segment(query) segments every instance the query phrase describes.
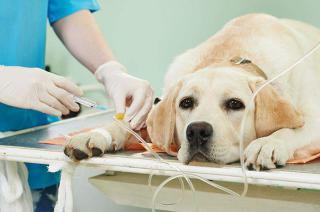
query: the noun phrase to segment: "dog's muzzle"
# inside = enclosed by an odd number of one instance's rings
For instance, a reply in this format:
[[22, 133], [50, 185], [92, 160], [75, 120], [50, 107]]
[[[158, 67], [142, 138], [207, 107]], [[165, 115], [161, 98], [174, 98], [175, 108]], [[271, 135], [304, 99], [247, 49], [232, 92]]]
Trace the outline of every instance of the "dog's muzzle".
[[200, 150], [206, 147], [208, 142], [210, 141], [213, 135], [213, 130], [212, 125], [206, 122], [194, 122], [190, 124], [189, 124], [186, 131], [186, 136], [189, 143], [190, 150], [197, 151], [195, 150]]

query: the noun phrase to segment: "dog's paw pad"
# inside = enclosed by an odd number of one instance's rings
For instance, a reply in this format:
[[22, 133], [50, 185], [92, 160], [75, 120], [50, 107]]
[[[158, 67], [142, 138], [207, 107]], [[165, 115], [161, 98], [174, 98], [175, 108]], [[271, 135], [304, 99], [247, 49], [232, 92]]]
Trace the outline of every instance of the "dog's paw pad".
[[93, 157], [98, 157], [103, 155], [107, 150], [111, 148], [112, 144], [112, 138], [109, 132], [103, 129], [97, 129], [99, 130], [94, 130], [90, 132], [79, 134], [72, 137], [68, 140], [64, 150], [65, 155], [66, 155], [70, 158], [75, 161], [78, 161], [86, 159]]
[[73, 151], [73, 155], [76, 160], [80, 160], [87, 159], [89, 157], [88, 154], [87, 154], [84, 152], [78, 149], [74, 149]]
[[92, 156], [99, 156], [103, 155], [103, 151], [100, 149], [95, 147], [91, 149], [92, 152]]
[[251, 162], [250, 164], [246, 165], [247, 169], [250, 170], [254, 170], [253, 164]]

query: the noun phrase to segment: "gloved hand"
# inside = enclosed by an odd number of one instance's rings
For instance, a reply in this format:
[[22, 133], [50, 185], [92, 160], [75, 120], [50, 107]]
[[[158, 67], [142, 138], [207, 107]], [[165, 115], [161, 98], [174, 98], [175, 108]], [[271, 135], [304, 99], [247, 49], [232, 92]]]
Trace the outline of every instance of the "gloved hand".
[[[110, 61], [100, 66], [95, 73], [97, 80], [104, 84], [105, 88], [109, 95], [114, 101], [115, 107], [117, 113], [125, 113], [125, 120], [130, 123], [131, 128], [138, 130], [144, 126], [146, 117], [152, 106], [153, 95], [153, 91], [148, 82], [144, 80], [139, 79], [130, 75], [126, 73], [126, 68], [118, 62], [114, 61]], [[126, 111], [126, 105], [129, 101], [129, 106]]]
[[11, 66], [0, 66], [0, 102], [6, 104], [17, 107], [27, 109], [31, 109], [52, 115], [59, 116], [68, 114], [70, 110], [73, 111], [79, 111], [79, 106], [72, 100], [72, 95], [82, 95], [82, 90], [73, 83], [65, 78], [42, 70], [37, 68], [30, 68]]

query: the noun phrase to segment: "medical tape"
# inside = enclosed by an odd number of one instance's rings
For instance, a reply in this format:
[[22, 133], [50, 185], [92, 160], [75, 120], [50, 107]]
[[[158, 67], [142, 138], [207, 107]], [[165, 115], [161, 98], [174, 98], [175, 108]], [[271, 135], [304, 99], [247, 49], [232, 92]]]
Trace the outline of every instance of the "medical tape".
[[107, 143], [107, 147], [109, 147], [112, 143], [112, 137], [111, 135], [106, 129], [102, 128], [98, 128], [91, 131], [92, 132], [99, 133], [101, 135], [106, 139]]

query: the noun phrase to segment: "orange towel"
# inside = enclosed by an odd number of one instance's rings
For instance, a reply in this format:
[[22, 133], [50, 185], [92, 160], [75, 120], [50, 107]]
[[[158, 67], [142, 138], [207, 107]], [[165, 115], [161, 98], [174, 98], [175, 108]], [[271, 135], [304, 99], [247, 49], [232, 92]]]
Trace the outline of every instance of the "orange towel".
[[[65, 137], [61, 136], [45, 140], [41, 141], [39, 141], [39, 143], [53, 145], [59, 145], [63, 146], [66, 144], [66, 140], [68, 136], [72, 136], [75, 135], [92, 130], [93, 129], [82, 129], [84, 130], [74, 132], [69, 134], [66, 136]], [[125, 145], [125, 150], [130, 151], [141, 151], [141, 152], [146, 150], [143, 145], [132, 136], [132, 137], [129, 138], [129, 142]], [[157, 153], [165, 153], [165, 151], [161, 149], [156, 145], [151, 143], [149, 143], [152, 150], [156, 152]], [[145, 138], [147, 137], [146, 130], [143, 130], [141, 133], [140, 131], [141, 137]], [[177, 152], [177, 148], [174, 144], [173, 146], [172, 144], [171, 149], [173, 152]]]
[[[312, 144], [309, 145], [296, 151], [294, 155], [294, 159], [289, 160], [287, 163], [290, 164], [304, 164], [314, 160], [318, 158], [320, 158], [320, 146], [316, 146]], [[143, 152], [146, 150], [143, 145], [132, 136], [129, 140], [125, 147], [125, 150], [130, 151], [139, 151]], [[66, 137], [58, 137], [41, 141], [39, 143], [45, 144], [56, 145], [65, 145], [66, 141]], [[153, 151], [157, 153], [165, 153], [165, 151], [154, 144], [150, 143], [149, 144]], [[92, 129], [83, 129], [83, 130], [71, 133], [68, 136], [76, 135], [77, 134], [90, 131]], [[177, 147], [174, 145], [171, 146], [171, 151], [173, 152], [177, 152]], [[146, 132], [147, 131], [141, 131], [141, 136], [145, 138], [147, 137]], [[312, 147], [312, 151], [310, 150]]]
[[303, 164], [314, 160], [318, 158], [320, 158], [320, 142], [316, 141], [299, 149], [294, 153], [294, 159], [288, 161], [287, 163], [294, 164]]
[[56, 145], [60, 145], [64, 146], [66, 143], [66, 138], [69, 136], [71, 136], [85, 132], [87, 132], [91, 130], [92, 129], [86, 128], [88, 129], [85, 129], [71, 133], [64, 137], [62, 136], [56, 137], [54, 138], [41, 141], [38, 142], [44, 144]]

